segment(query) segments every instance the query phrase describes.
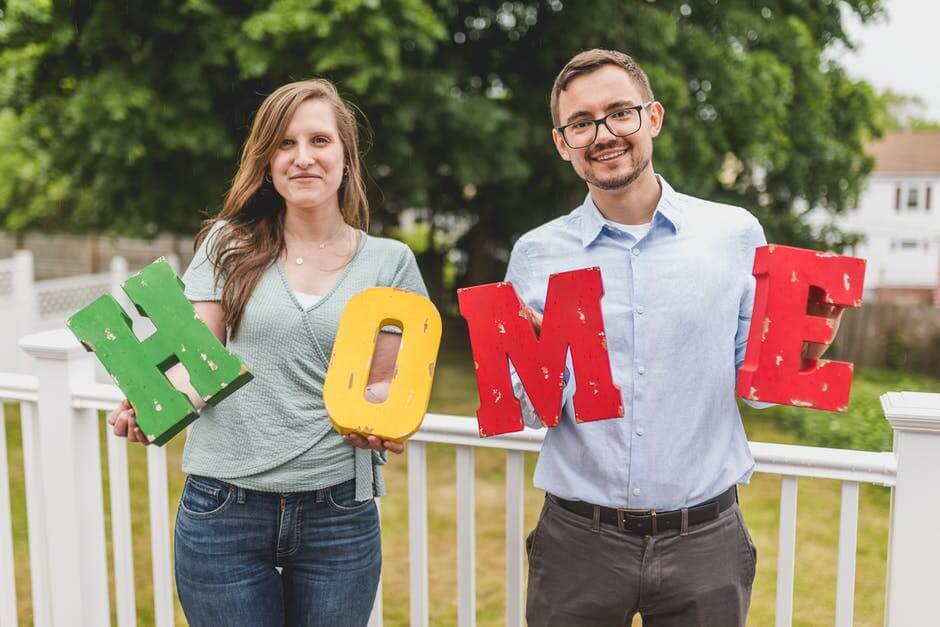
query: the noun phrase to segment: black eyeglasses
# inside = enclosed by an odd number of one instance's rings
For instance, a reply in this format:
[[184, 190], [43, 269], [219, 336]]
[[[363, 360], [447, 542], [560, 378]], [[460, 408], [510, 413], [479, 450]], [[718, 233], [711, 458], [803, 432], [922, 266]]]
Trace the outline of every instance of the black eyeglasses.
[[641, 110], [651, 105], [655, 101], [649, 101], [644, 103], [614, 111], [600, 118], [592, 120], [580, 120], [554, 128], [561, 134], [569, 148], [574, 149], [584, 148], [593, 144], [596, 139], [599, 126], [603, 123], [610, 133], [618, 137], [623, 137], [631, 135], [639, 131], [642, 124]]

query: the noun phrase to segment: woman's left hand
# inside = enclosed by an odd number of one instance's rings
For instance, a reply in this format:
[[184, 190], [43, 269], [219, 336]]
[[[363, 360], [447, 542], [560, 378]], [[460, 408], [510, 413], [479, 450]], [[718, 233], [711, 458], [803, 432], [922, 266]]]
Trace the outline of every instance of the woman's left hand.
[[351, 433], [344, 436], [347, 442], [358, 448], [365, 449], [369, 449], [381, 452], [389, 451], [398, 454], [402, 453], [404, 449], [404, 444], [398, 442], [382, 440], [374, 435], [365, 436], [355, 433]]

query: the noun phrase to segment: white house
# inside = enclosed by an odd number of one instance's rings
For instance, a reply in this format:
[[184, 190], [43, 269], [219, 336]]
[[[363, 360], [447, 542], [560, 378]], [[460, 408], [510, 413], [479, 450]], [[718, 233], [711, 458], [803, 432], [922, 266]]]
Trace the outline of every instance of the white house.
[[[857, 207], [838, 217], [836, 222], [842, 230], [864, 233], [865, 241], [846, 253], [867, 259], [866, 284], [866, 302], [920, 303], [940, 303], [940, 209], [938, 205], [940, 189], [940, 132], [921, 133], [899, 132], [890, 134], [865, 148], [876, 160], [875, 168], [862, 191]], [[812, 219], [817, 225], [824, 220], [820, 212]]]

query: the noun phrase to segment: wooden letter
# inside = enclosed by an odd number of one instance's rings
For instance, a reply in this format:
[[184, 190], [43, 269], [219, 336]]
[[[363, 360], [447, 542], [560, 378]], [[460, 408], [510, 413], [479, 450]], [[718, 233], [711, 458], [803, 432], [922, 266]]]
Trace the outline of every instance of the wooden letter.
[[[335, 428], [344, 435], [352, 432], [376, 436], [384, 440], [400, 442], [417, 431], [427, 410], [436, 360], [442, 332], [442, 323], [439, 313], [430, 300], [418, 294], [386, 287], [369, 288], [351, 298], [345, 308], [338, 330], [324, 387], [324, 401]], [[388, 325], [399, 326], [403, 332], [394, 375], [387, 399], [381, 403], [370, 402], [364, 396], [376, 343], [381, 328]]]
[[480, 434], [484, 437], [522, 430], [524, 426], [519, 401], [514, 397], [508, 364], [511, 359], [536, 412], [546, 427], [556, 427], [560, 417], [566, 356], [570, 347], [578, 386], [573, 400], [576, 421], [583, 422], [623, 416], [623, 408], [619, 389], [613, 384], [600, 303], [603, 291], [600, 269], [595, 267], [550, 276], [542, 327], [538, 338], [525, 313], [525, 307], [510, 283], [501, 282], [458, 290], [460, 313], [468, 322], [481, 405], [477, 411]]
[[188, 397], [174, 388], [163, 373], [177, 363], [182, 363], [188, 372], [193, 386], [208, 404], [216, 404], [253, 378], [240, 360], [226, 349], [207, 326], [200, 320], [182, 291], [182, 284], [166, 261], [161, 258], [130, 278], [121, 286], [142, 315], [150, 318], [157, 330], [145, 340], [139, 341], [133, 332], [130, 319], [111, 295], [102, 296], [72, 316], [66, 323], [86, 349], [94, 352], [136, 411], [136, 420], [141, 430], [153, 444], [163, 445], [199, 415]]
[[757, 280], [754, 306], [745, 359], [738, 372], [737, 394], [743, 398], [827, 410], [843, 411], [847, 408], [853, 372], [852, 363], [811, 359], [803, 360], [801, 351], [803, 342], [830, 343], [833, 337], [833, 320], [807, 314], [808, 303], [813, 300], [844, 307], [857, 307], [861, 304], [865, 263], [862, 259], [784, 246], [770, 245], [757, 248], [753, 272]]

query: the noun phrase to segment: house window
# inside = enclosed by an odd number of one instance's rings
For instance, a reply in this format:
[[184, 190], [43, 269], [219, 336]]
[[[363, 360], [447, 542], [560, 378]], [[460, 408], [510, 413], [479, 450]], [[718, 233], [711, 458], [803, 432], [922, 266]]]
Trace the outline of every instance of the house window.
[[918, 189], [916, 186], [908, 187], [907, 208], [917, 208], [919, 204], [919, 198]]

